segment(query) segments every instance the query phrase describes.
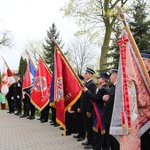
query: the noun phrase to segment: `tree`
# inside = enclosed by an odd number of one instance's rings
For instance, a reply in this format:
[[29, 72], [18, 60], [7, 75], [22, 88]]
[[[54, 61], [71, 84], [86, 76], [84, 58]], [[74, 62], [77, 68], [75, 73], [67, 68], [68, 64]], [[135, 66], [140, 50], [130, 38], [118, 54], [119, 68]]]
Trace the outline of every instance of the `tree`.
[[4, 30], [5, 31], [0, 32], [0, 46], [6, 46], [11, 47], [12, 46], [11, 39], [12, 41], [11, 32], [9, 31]]
[[114, 9], [116, 5], [120, 5], [122, 8], [124, 5], [128, 0], [103, 0], [105, 1], [99, 0], [84, 0], [80, 1], [76, 0], [71, 0], [61, 9], [64, 13], [64, 17], [65, 16], [73, 17], [81, 30], [76, 33], [79, 34], [87, 34], [91, 41], [92, 39], [97, 40], [99, 44], [100, 38], [99, 40], [100, 35], [104, 36], [101, 48], [100, 67], [101, 70], [103, 70], [107, 67], [103, 64], [106, 64], [107, 62], [106, 54], [108, 53], [111, 35], [111, 34], [113, 30], [113, 24], [114, 26], [116, 20], [118, 17], [118, 15], [116, 15], [116, 11]]
[[25, 73], [26, 69], [27, 63], [26, 59], [22, 59], [24, 58], [21, 56], [19, 65], [19, 69], [18, 73], [20, 74], [20, 78], [23, 82], [23, 77]]
[[54, 52], [55, 44], [50, 38], [48, 35], [51, 34], [52, 34], [57, 42], [60, 46], [62, 49], [63, 45], [61, 46], [62, 39], [59, 39], [59, 32], [57, 32], [57, 29], [55, 24], [53, 22], [52, 27], [49, 28], [49, 31], [47, 31], [47, 35], [49, 37], [45, 38], [45, 43], [43, 43], [44, 50], [43, 53], [44, 59], [46, 63], [47, 63], [51, 70], [53, 68], [54, 60]]
[[148, 9], [149, 11], [149, 6], [147, 10], [146, 7], [147, 9], [147, 3], [143, 0], [137, 0], [133, 2], [132, 10], [133, 20], [130, 20], [129, 24], [133, 35], [137, 45], [139, 49], [140, 50], [149, 51], [150, 49], [150, 19], [148, 18], [149, 14], [147, 11]]
[[67, 49], [68, 50], [67, 57], [70, 63], [74, 69], [78, 74], [82, 74], [84, 69], [85, 72], [85, 69], [88, 65], [89, 67], [93, 64], [90, 63], [95, 61], [92, 60], [94, 60], [96, 52], [94, 54], [93, 47], [91, 44], [90, 45], [87, 39], [83, 38], [76, 38], [76, 39], [72, 41], [69, 45]]
[[28, 58], [27, 53], [28, 52], [29, 52], [29, 56], [30, 56], [35, 66], [36, 65], [37, 65], [39, 57], [39, 53], [42, 58], [43, 56], [43, 49], [44, 51], [43, 44], [43, 40], [29, 40], [31, 41], [27, 41], [25, 45], [24, 50], [22, 54], [23, 58]]

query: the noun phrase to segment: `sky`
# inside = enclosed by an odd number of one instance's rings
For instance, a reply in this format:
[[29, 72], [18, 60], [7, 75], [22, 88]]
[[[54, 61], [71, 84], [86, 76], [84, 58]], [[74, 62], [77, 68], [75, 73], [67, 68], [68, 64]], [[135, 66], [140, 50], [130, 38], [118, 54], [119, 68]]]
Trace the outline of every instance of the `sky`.
[[[4, 48], [0, 47], [0, 55], [4, 58], [11, 70], [17, 70], [19, 65], [19, 61], [21, 56], [22, 51], [24, 50], [25, 44], [27, 41], [34, 40], [39, 40], [43, 39], [48, 36], [47, 35], [47, 29], [48, 31], [50, 26], [51, 28], [52, 23], [56, 23], [57, 31], [60, 31], [60, 37], [62, 37], [62, 40], [65, 45], [74, 37], [74, 34], [77, 30], [77, 25], [71, 19], [67, 18], [63, 18], [63, 12], [60, 12], [60, 8], [63, 7], [68, 0], [0, 0], [0, 33], [4, 30], [12, 31], [11, 32], [13, 39], [13, 47], [11, 48]], [[3, 62], [1, 57], [0, 60], [0, 68], [3, 68]]]

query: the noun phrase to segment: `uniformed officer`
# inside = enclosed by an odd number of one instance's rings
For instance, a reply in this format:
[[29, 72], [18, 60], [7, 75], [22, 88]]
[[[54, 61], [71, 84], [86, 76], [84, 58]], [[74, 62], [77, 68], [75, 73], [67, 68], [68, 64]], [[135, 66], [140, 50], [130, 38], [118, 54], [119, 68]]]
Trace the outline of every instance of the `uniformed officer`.
[[104, 108], [103, 121], [105, 126], [106, 134], [108, 140], [111, 148], [111, 150], [117, 150], [121, 149], [118, 147], [120, 147], [118, 141], [111, 135], [109, 133], [110, 126], [112, 114], [114, 102], [115, 94], [116, 85], [118, 70], [116, 69], [112, 69], [110, 72], [110, 81], [112, 84], [112, 88], [111, 86], [109, 93], [108, 91], [108, 95], [104, 95], [103, 97], [103, 101], [105, 102]]
[[[97, 93], [95, 94], [91, 92], [91, 91], [86, 88], [83, 89], [83, 92], [89, 96], [91, 101], [93, 102], [94, 108], [94, 121], [95, 121], [93, 126], [94, 131], [94, 135], [93, 150], [100, 150], [102, 147], [106, 136], [105, 135], [105, 128], [101, 129], [96, 127], [98, 126], [96, 125], [101, 125], [105, 126], [103, 124], [102, 117], [101, 117], [103, 114], [104, 100], [103, 102], [102, 98], [106, 93], [107, 95], [109, 91], [109, 87], [108, 84], [107, 85], [109, 79], [109, 75], [107, 73], [103, 73], [101, 72], [98, 77], [98, 83], [100, 87], [99, 88]], [[101, 118], [101, 122], [99, 119], [99, 123], [101, 124], [97, 124], [97, 119], [100, 118]], [[109, 148], [108, 144], [107, 144], [105, 148], [109, 149]], [[106, 142], [108, 143], [108, 141]]]
[[[87, 133], [87, 141], [82, 143], [85, 147], [83, 148], [87, 149], [91, 149], [93, 146], [93, 121], [92, 116], [93, 106], [90, 100], [90, 97], [86, 94], [84, 92], [81, 100], [81, 104], [80, 111], [82, 113], [83, 117], [84, 124], [86, 133]], [[95, 73], [95, 71], [93, 69], [89, 68], [87, 68], [85, 73], [84, 77], [86, 81], [85, 86], [86, 87], [93, 93], [96, 93], [96, 85], [93, 80], [93, 76]]]
[[17, 72], [14, 76], [16, 81], [17, 81], [14, 85], [14, 98], [16, 101], [17, 113], [14, 114], [20, 116], [22, 113], [22, 81], [20, 80], [20, 76]]
[[[150, 150], [150, 127], [141, 137], [141, 150]], [[148, 70], [149, 75], [150, 77], [150, 52], [142, 52], [141, 55], [142, 57], [147, 70]]]

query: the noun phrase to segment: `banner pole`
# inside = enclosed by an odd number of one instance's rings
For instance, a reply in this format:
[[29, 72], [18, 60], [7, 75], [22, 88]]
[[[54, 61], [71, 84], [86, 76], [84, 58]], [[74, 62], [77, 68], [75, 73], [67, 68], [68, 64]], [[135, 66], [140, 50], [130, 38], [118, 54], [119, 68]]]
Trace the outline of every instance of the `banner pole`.
[[116, 5], [116, 9], [117, 9], [120, 20], [122, 21], [125, 29], [128, 35], [130, 41], [132, 45], [135, 52], [135, 54], [136, 54], [140, 64], [141, 64], [142, 69], [144, 74], [146, 78], [146, 80], [150, 88], [150, 80], [147, 70], [143, 61], [141, 57], [141, 55], [135, 41], [133, 36], [128, 25], [127, 24], [125, 20], [124, 14], [123, 14], [121, 9], [117, 6]]
[[60, 47], [53, 36], [53, 35], [48, 33], [48, 35], [52, 40], [55, 44], [59, 50], [60, 53], [66, 62], [69, 67], [73, 73], [78, 82], [83, 89], [85, 87], [82, 82], [81, 82], [79, 78], [75, 72], [72, 67], [63, 53]]

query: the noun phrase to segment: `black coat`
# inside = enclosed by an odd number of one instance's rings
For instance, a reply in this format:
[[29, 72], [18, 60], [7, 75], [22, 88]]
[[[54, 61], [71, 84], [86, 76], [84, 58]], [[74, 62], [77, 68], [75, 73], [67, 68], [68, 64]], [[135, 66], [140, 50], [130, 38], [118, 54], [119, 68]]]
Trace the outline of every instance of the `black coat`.
[[14, 88], [14, 98], [17, 99], [21, 99], [22, 97], [22, 82], [23, 81], [19, 80], [15, 83]]
[[112, 85], [112, 86], [108, 94], [109, 94], [110, 98], [109, 97], [108, 101], [105, 102], [104, 109], [103, 122], [106, 124], [110, 124], [112, 115], [113, 108], [115, 95], [115, 90], [116, 86], [114, 85]]
[[92, 93], [89, 89], [86, 93], [88, 96], [89, 94], [90, 99], [92, 102], [96, 102], [96, 104], [100, 107], [98, 108], [102, 109], [104, 105], [104, 100], [103, 102], [102, 97], [106, 94], [108, 94], [109, 90], [110, 90], [107, 84], [104, 85], [100, 88], [99, 89], [97, 93], [97, 94]]
[[[92, 103], [91, 103], [89, 95], [88, 95], [85, 93], [84, 92], [81, 99], [80, 108], [80, 112], [82, 113], [91, 112], [92, 114], [93, 107]], [[92, 93], [96, 93], [96, 86], [93, 80], [91, 80], [85, 83], [85, 87], [87, 87]]]

